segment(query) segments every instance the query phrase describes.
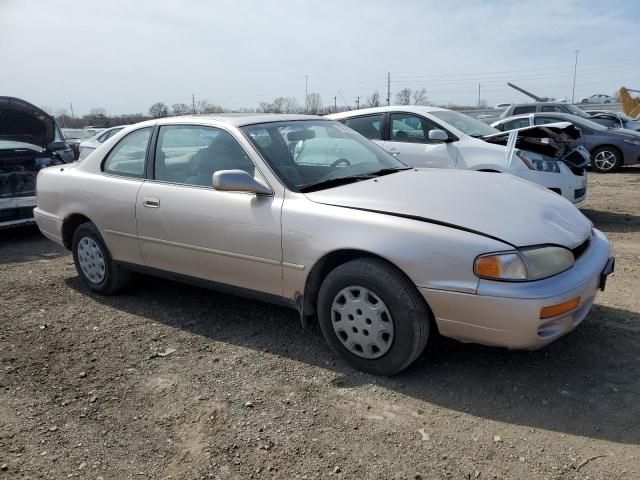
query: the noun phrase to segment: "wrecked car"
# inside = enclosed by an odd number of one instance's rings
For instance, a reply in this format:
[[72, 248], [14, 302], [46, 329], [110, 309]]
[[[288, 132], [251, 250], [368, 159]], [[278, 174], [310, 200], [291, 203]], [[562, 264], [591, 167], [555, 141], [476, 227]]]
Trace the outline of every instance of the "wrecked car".
[[61, 164], [73, 161], [73, 151], [66, 145], [53, 117], [37, 107], [23, 100], [12, 97], [0, 96], [0, 228], [9, 227], [33, 223], [33, 210], [36, 205], [36, 178], [39, 171], [44, 167]]
[[458, 112], [437, 107], [407, 105], [370, 108], [337, 113], [327, 116], [343, 123], [390, 152], [405, 164], [416, 167], [463, 169], [495, 173], [509, 173], [545, 187], [561, 195], [573, 203], [581, 203], [586, 197], [586, 175], [576, 173], [560, 162], [550, 163], [542, 170], [542, 163], [527, 161], [527, 151], [518, 150], [515, 156], [506, 156], [506, 146], [484, 141], [500, 131], [478, 120]]

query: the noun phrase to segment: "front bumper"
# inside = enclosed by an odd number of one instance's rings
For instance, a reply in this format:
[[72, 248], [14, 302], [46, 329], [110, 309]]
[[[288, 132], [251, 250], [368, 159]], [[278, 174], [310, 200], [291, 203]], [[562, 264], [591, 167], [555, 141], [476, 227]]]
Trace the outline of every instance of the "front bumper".
[[33, 209], [37, 204], [37, 198], [34, 196], [25, 196], [23, 197], [16, 197], [0, 198], [0, 228], [7, 228], [32, 224], [34, 223]]
[[[592, 307], [598, 289], [604, 286], [604, 281], [613, 268], [609, 242], [602, 233], [594, 229], [590, 245], [570, 270], [550, 278], [533, 282], [511, 283], [480, 280], [476, 294], [472, 294], [421, 288], [421, 293], [433, 311], [439, 331], [442, 335], [465, 342], [516, 349], [539, 349], [571, 331], [583, 321]], [[566, 302], [580, 296], [580, 304], [573, 310], [553, 318], [539, 319], [542, 308]]]

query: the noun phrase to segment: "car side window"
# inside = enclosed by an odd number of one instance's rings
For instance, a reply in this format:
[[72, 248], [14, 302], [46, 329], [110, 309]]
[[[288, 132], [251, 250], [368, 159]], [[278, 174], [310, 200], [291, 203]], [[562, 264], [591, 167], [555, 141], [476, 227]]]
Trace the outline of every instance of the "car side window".
[[377, 114], [375, 115], [371, 115], [349, 118], [344, 121], [344, 124], [356, 131], [365, 137], [372, 140], [381, 140], [382, 136], [382, 127], [381, 129], [383, 114]]
[[536, 116], [534, 119], [534, 124], [537, 125], [544, 125], [546, 124], [559, 122], [563, 121], [562, 119], [554, 118], [555, 117], [540, 116]]
[[524, 106], [514, 107], [512, 115], [516, 115], [529, 113], [533, 113], [537, 110], [535, 105], [530, 105], [532, 106]]
[[439, 129], [436, 125], [423, 118], [416, 115], [403, 113], [393, 113], [391, 116], [391, 130], [390, 141], [409, 143], [430, 143], [428, 134], [430, 130]]
[[542, 106], [541, 109], [542, 112], [564, 112], [564, 111], [561, 107], [555, 106], [550, 106], [546, 105], [548, 106]]
[[97, 140], [99, 143], [103, 143], [105, 141], [109, 138], [111, 132], [110, 131], [106, 131], [108, 132], [105, 132], [97, 138]]
[[147, 148], [152, 131], [152, 127], [147, 127], [132, 132], [127, 135], [117, 143], [115, 147], [108, 153], [103, 163], [103, 172], [130, 177], [140, 177], [144, 176], [145, 159]]
[[509, 121], [507, 121], [502, 124], [503, 126], [503, 131], [507, 131], [515, 129], [528, 127], [530, 126], [528, 118], [520, 118], [522, 119], [517, 119]]
[[168, 125], [160, 127], [154, 162], [154, 180], [189, 185], [212, 187], [212, 177], [215, 172], [223, 170], [244, 170], [252, 176], [256, 176], [256, 167], [244, 150], [231, 134], [221, 129], [213, 127], [189, 125]]

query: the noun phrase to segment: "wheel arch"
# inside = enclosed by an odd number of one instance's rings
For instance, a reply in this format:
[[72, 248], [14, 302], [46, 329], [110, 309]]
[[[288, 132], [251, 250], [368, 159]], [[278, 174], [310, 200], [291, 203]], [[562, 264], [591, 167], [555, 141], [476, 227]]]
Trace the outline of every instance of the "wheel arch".
[[[368, 258], [380, 260], [394, 268], [408, 279], [407, 280], [413, 285], [414, 283], [403, 270], [391, 261], [384, 257], [366, 250], [354, 249], [338, 249], [328, 253], [316, 261], [306, 279], [304, 293], [301, 300], [297, 303], [300, 311], [302, 325], [304, 329], [310, 329], [317, 311], [317, 300], [320, 288], [323, 281], [329, 273], [337, 267], [343, 264], [356, 259]], [[425, 303], [431, 313], [431, 309], [425, 300]]]
[[70, 250], [72, 249], [73, 236], [77, 228], [84, 223], [90, 222], [93, 223], [90, 218], [83, 214], [79, 213], [74, 213], [65, 217], [62, 224], [62, 239], [64, 247]]

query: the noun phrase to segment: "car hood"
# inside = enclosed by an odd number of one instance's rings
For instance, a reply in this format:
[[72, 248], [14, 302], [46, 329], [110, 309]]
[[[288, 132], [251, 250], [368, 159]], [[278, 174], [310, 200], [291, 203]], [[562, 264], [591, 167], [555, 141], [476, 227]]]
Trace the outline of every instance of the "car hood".
[[0, 96], [0, 139], [3, 140], [27, 143], [37, 145], [43, 148], [55, 140], [55, 120], [45, 112], [37, 107], [23, 100], [12, 97]]
[[627, 121], [624, 129], [636, 131], [640, 131], [640, 121]]
[[[517, 130], [518, 134], [516, 142], [516, 147], [526, 150], [552, 156], [556, 153], [557, 148], [550, 144], [548, 140], [552, 140], [556, 146], [574, 144], [577, 139], [581, 136], [580, 130], [572, 124], [568, 122], [559, 122], [550, 124], [526, 127]], [[506, 131], [482, 137], [486, 142], [503, 145], [507, 145], [508, 139], [511, 131]]]
[[555, 244], [574, 249], [589, 237], [592, 227], [591, 222], [568, 201], [559, 195], [537, 185], [511, 175], [468, 171], [428, 169], [413, 169], [381, 177], [305, 194], [311, 200], [318, 203], [381, 213], [449, 226], [494, 238], [517, 247], [545, 244]]
[[628, 137], [632, 137], [636, 139], [640, 137], [640, 132], [626, 128], [622, 128], [618, 129], [612, 130], [610, 131], [618, 133], [623, 134]]

